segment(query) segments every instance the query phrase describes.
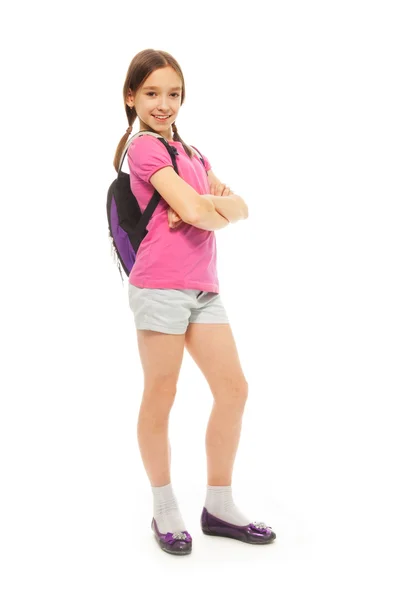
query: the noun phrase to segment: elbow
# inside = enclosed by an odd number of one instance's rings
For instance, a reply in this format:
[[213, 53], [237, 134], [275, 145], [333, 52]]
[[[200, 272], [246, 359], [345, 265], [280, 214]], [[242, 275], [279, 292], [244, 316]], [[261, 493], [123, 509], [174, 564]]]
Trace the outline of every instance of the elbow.
[[248, 207], [246, 203], [244, 202], [243, 198], [239, 197], [240, 201], [239, 207], [240, 205], [240, 211], [241, 215], [240, 218], [243, 219], [247, 219], [248, 217]]
[[199, 196], [199, 201], [196, 206], [193, 212], [190, 216], [190, 221], [186, 221], [194, 226], [199, 223], [203, 221], [206, 216], [211, 212], [215, 212], [215, 208], [213, 202], [203, 196]]
[[193, 213], [185, 214], [186, 215], [181, 215], [181, 218], [184, 223], [192, 225], [195, 225], [196, 221], [196, 215], [193, 211]]

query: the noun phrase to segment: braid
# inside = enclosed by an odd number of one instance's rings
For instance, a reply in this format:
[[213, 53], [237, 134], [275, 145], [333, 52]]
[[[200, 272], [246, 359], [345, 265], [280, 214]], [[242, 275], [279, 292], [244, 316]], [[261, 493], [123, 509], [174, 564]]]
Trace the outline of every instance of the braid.
[[127, 131], [129, 135], [132, 131], [132, 126], [137, 116], [136, 111], [134, 107], [130, 108], [131, 107], [127, 107], [127, 114], [129, 126], [128, 129], [129, 129], [129, 133], [127, 129]]
[[174, 133], [173, 134], [173, 140], [176, 141], [181, 141], [175, 122], [172, 125], [172, 129]]
[[126, 132], [119, 142], [114, 158], [113, 164], [116, 171], [118, 172], [119, 164], [122, 154], [123, 150], [128, 139], [132, 131], [132, 126], [137, 116], [135, 107], [130, 108], [130, 107], [126, 105], [125, 108], [128, 120], [129, 127], [127, 128]]
[[186, 152], [190, 158], [192, 158], [194, 153], [190, 147], [186, 145], [180, 136], [176, 125], [175, 122], [172, 124], [173, 136], [173, 140], [181, 142]]

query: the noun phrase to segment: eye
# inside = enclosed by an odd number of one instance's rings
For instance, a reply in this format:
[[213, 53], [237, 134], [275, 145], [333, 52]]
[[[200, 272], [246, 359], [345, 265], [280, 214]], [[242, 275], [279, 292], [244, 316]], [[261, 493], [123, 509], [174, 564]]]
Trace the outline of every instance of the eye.
[[[170, 95], [177, 97], [178, 97], [181, 95], [178, 93], [174, 93]], [[152, 94], [155, 94], [155, 92], [149, 92], [145, 95], [152, 96]]]

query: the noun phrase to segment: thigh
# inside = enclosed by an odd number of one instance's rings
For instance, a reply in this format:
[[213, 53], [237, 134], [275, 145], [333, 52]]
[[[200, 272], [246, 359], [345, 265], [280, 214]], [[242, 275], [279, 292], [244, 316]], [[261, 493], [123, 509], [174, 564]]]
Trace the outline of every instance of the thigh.
[[149, 388], [153, 387], [162, 388], [166, 391], [170, 391], [175, 389], [178, 379], [183, 357], [185, 338], [185, 334], [178, 335], [161, 333], [156, 331], [146, 330], [137, 330], [138, 347], [143, 370], [145, 387]]
[[226, 323], [191, 323], [188, 327], [185, 339], [185, 344], [188, 351], [204, 375], [215, 398], [226, 396], [227, 392], [234, 396], [247, 397], [247, 382], [244, 375], [230, 324]]

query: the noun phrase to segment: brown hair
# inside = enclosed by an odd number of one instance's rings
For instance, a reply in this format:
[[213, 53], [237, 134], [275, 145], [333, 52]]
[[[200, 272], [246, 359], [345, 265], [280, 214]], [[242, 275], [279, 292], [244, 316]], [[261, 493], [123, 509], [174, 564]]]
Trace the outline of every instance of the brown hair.
[[[150, 49], [146, 49], [138, 53], [132, 60], [129, 66], [125, 81], [123, 88], [123, 101], [129, 125], [128, 130], [121, 139], [116, 150], [113, 163], [115, 170], [118, 172], [121, 155], [130, 134], [129, 130], [137, 117], [135, 106], [131, 108], [125, 103], [130, 89], [134, 94], [137, 90], [154, 70], [168, 66], [172, 66], [182, 81], [182, 85], [181, 106], [185, 98], [185, 86], [183, 74], [177, 61], [168, 52]], [[192, 158], [193, 152], [191, 148], [183, 142], [178, 132], [175, 122], [172, 124], [173, 134], [173, 140], [181, 142], [187, 154]], [[149, 131], [154, 131], [150, 126]]]

